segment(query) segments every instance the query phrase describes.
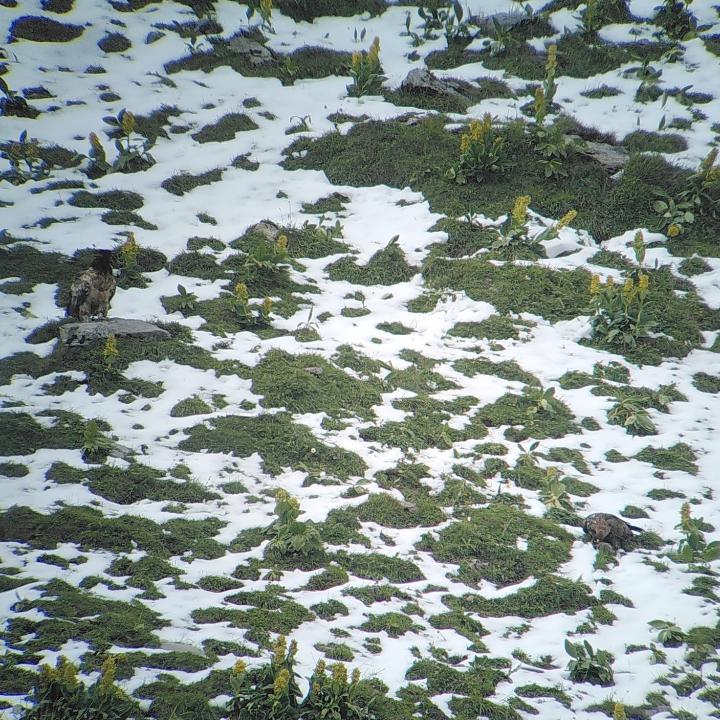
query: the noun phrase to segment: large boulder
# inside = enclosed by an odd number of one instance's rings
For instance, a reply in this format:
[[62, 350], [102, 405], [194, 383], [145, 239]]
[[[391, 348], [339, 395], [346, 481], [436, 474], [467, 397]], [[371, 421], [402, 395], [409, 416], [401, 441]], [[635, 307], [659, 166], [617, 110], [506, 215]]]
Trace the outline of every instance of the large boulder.
[[84, 322], [73, 322], [62, 325], [59, 329], [60, 338], [63, 343], [71, 345], [80, 345], [90, 341], [106, 339], [110, 334], [119, 337], [132, 337], [151, 340], [165, 340], [171, 337], [169, 332], [151, 323], [135, 319], [111, 318], [112, 319]]

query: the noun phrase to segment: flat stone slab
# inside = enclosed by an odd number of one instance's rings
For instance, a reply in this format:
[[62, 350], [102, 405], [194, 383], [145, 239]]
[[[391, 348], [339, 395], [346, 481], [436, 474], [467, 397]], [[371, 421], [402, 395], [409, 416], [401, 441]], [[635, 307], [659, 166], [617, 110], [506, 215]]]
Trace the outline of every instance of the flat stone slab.
[[582, 141], [577, 135], [569, 135], [568, 138], [580, 140], [580, 144], [577, 149], [581, 153], [591, 157], [601, 164], [611, 173], [622, 169], [627, 163], [629, 159], [629, 154], [627, 150], [620, 146], [616, 146], [605, 143], [592, 141]]
[[105, 339], [111, 334], [117, 337], [132, 337], [153, 340], [163, 340], [171, 337], [169, 332], [151, 323], [135, 319], [111, 318], [112, 319], [83, 322], [74, 322], [63, 325], [59, 328], [59, 334], [62, 342], [69, 345], [80, 345], [86, 342], [101, 339]]
[[426, 69], [420, 68], [416, 68], [411, 70], [402, 82], [400, 86], [400, 90], [406, 92], [427, 92], [438, 95], [450, 97], [465, 103], [469, 103], [469, 97], [462, 92], [470, 86], [461, 82], [449, 79], [439, 79], [433, 73]]

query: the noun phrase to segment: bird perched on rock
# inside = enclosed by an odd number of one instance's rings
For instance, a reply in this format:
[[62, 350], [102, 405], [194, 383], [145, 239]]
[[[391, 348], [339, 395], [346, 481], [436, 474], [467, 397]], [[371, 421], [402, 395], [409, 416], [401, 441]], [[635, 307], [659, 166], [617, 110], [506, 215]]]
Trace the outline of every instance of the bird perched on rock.
[[601, 543], [609, 544], [616, 551], [633, 539], [633, 531], [642, 532], [642, 528], [631, 525], [615, 515], [604, 513], [597, 513], [587, 516], [583, 522], [583, 529], [595, 547]]
[[115, 264], [115, 256], [112, 250], [97, 250], [91, 266], [87, 269], [75, 276], [71, 284], [70, 297], [66, 312], [67, 316], [83, 321], [87, 321], [94, 317], [100, 317], [106, 319], [110, 304], [116, 289], [116, 281], [112, 271]]

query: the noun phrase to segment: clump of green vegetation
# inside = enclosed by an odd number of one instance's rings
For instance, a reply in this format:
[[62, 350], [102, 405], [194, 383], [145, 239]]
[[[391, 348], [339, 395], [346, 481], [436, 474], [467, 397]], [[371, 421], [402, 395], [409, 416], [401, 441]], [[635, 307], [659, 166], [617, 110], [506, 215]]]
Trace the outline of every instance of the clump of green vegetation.
[[195, 415], [210, 414], [214, 409], [198, 396], [192, 396], [178, 402], [170, 409], [170, 417], [186, 417]]
[[527, 618], [543, 617], [557, 613], [573, 614], [578, 611], [591, 607], [596, 602], [585, 584], [550, 575], [541, 577], [532, 587], [523, 588], [512, 594], [502, 598], [488, 599], [478, 595], [468, 594], [458, 598], [454, 596], [445, 596], [442, 601], [452, 609], [473, 612], [485, 617], [516, 616]]
[[[572, 539], [568, 533], [552, 522], [530, 516], [510, 506], [500, 503], [494, 503], [489, 507], [468, 512], [468, 519], [453, 523], [439, 532], [436, 540], [426, 534], [420, 542], [417, 549], [429, 551], [440, 562], [451, 562], [460, 564], [458, 578], [473, 586], [482, 578], [501, 586], [513, 584], [532, 576], [541, 577], [554, 571], [568, 558]], [[517, 546], [519, 537], [527, 543], [527, 548], [522, 550]]]
[[570, 678], [577, 682], [586, 682], [606, 686], [613, 684], [613, 676], [612, 663], [614, 659], [612, 654], [604, 650], [595, 650], [587, 640], [577, 644], [571, 643], [566, 638], [565, 645], [566, 651], [571, 658], [568, 667]]
[[328, 266], [327, 271], [330, 278], [337, 281], [342, 280], [359, 285], [391, 285], [410, 280], [419, 270], [408, 264], [403, 251], [397, 244], [398, 237], [394, 237], [385, 248], [376, 252], [364, 266], [360, 266], [351, 258], [343, 258]]
[[495, 362], [483, 358], [460, 359], [453, 363], [453, 368], [458, 371], [470, 377], [473, 377], [478, 374], [493, 375], [505, 380], [520, 382], [529, 385], [539, 385], [540, 381], [533, 375], [525, 371], [514, 361], [505, 361]]
[[366, 522], [374, 522], [385, 527], [400, 528], [421, 527], [437, 525], [445, 520], [445, 515], [437, 505], [429, 500], [413, 502], [402, 502], [385, 493], [377, 493], [371, 495], [368, 500], [357, 508], [359, 520]]
[[185, 173], [178, 173], [167, 179], [161, 183], [161, 187], [174, 195], [181, 196], [202, 185], [208, 185], [222, 180], [222, 169], [215, 169], [196, 175]]
[[351, 413], [367, 419], [375, 416], [371, 406], [380, 404], [382, 399], [383, 383], [375, 379], [361, 380], [353, 378], [318, 355], [292, 355], [282, 350], [273, 349], [268, 352], [253, 370], [252, 392], [263, 396], [262, 404], [266, 407], [280, 407], [292, 412], [304, 413], [313, 412], [325, 412], [334, 417], [343, 417]]
[[365, 622], [360, 627], [360, 629], [369, 632], [385, 632], [390, 637], [397, 638], [412, 630], [419, 629], [413, 622], [411, 618], [404, 614], [395, 612], [389, 612], [382, 614], [371, 614]]
[[245, 114], [241, 113], [230, 113], [220, 118], [217, 122], [205, 126], [200, 130], [192, 135], [192, 138], [201, 144], [212, 142], [221, 142], [232, 141], [237, 133], [257, 129], [259, 126]]
[[[506, 671], [509, 665], [508, 660], [483, 657], [478, 657], [470, 665], [469, 670], [463, 671], [436, 660], [424, 659], [416, 661], [407, 671], [406, 678], [410, 680], [426, 680], [429, 695], [435, 695], [450, 692], [454, 694], [469, 696], [473, 699], [478, 700], [493, 693], [498, 683], [509, 678]], [[483, 714], [484, 717], [496, 717], [493, 715]], [[470, 717], [463, 714], [459, 717]]]
[[648, 446], [635, 455], [635, 459], [647, 462], [658, 468], [666, 470], [687, 472], [693, 475], [697, 474], [699, 470], [696, 463], [697, 457], [695, 453], [690, 446], [685, 443], [677, 443], [667, 448], [656, 448]]
[[693, 375], [693, 385], [699, 390], [706, 393], [715, 394], [720, 392], [720, 376], [710, 374], [703, 372], [698, 372]]
[[305, 589], [315, 591], [324, 590], [344, 584], [349, 581], [349, 576], [343, 568], [333, 564], [318, 574], [313, 576], [309, 579]]
[[673, 153], [680, 152], [687, 149], [687, 142], [683, 136], [675, 134], [663, 133], [658, 133], [639, 130], [631, 133], [623, 139], [623, 144], [629, 151], [634, 152]]
[[395, 583], [414, 582], [425, 579], [418, 566], [411, 561], [378, 553], [349, 553], [341, 550], [335, 556], [335, 561], [353, 575], [365, 579], [380, 581], [385, 580]]
[[309, 608], [319, 617], [326, 621], [333, 620], [338, 615], [346, 616], [349, 615], [349, 609], [341, 602], [335, 599], [313, 605]]
[[351, 452], [327, 445], [319, 441], [307, 427], [293, 422], [289, 413], [282, 412], [274, 414], [266, 414], [255, 417], [229, 416], [214, 418], [206, 424], [197, 425], [186, 430], [187, 438], [178, 443], [181, 449], [196, 452], [205, 451], [230, 453], [240, 457], [248, 457], [257, 452], [263, 457], [263, 465], [267, 473], [276, 474], [281, 473], [284, 466], [302, 470], [321, 470], [334, 477], [345, 479], [349, 477], [363, 475], [365, 464], [360, 457]]

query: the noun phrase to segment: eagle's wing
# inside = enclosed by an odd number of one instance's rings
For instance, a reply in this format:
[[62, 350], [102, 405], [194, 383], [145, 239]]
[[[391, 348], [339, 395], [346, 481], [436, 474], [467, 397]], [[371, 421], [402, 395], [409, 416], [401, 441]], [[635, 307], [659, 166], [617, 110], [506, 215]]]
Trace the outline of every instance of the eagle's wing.
[[71, 284], [70, 297], [67, 309], [67, 316], [74, 317], [79, 317], [82, 306], [89, 296], [92, 290], [92, 279], [86, 271], [76, 277]]

